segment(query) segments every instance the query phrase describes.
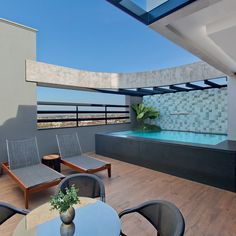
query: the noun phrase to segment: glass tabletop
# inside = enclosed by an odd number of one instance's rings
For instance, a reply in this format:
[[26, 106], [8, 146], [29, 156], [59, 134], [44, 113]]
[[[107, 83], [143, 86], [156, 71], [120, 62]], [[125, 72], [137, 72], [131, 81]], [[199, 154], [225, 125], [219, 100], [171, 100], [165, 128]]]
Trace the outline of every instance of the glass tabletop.
[[72, 225], [69, 226], [63, 225], [59, 217], [53, 219], [37, 225], [33, 228], [27, 230], [27, 218], [25, 217], [18, 225], [14, 232], [14, 236], [65, 236], [63, 235], [72, 236], [102, 236], [106, 235], [113, 236], [120, 236], [120, 231], [121, 225], [120, 220], [116, 212], [112, 207], [105, 203], [98, 200], [94, 203], [90, 204], [75, 209], [76, 214]]

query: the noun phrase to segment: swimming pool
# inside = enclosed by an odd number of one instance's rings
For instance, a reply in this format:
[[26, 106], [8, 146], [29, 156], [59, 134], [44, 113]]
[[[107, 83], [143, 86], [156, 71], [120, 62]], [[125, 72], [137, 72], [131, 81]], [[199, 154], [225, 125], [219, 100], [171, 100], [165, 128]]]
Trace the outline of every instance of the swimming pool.
[[154, 132], [131, 131], [127, 131], [115, 132], [111, 134], [116, 136], [123, 137], [127, 137], [131, 136], [145, 138], [158, 139], [156, 140], [174, 141], [188, 143], [204, 144], [209, 145], [216, 145], [226, 140], [227, 140], [227, 135], [213, 134], [194, 133], [192, 132], [172, 131], [166, 131], [162, 130], [164, 131]]

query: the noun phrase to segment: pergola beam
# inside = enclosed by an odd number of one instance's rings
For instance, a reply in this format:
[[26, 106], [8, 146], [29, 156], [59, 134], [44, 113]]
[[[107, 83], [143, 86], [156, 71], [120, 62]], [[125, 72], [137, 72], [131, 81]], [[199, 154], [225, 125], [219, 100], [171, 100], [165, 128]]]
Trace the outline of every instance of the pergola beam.
[[126, 89], [120, 89], [118, 90], [121, 94], [125, 95], [134, 96], [140, 96], [141, 97], [147, 95], [144, 93], [139, 92]]
[[189, 91], [189, 89], [182, 88], [175, 85], [171, 85], [169, 86], [171, 90], [172, 89], [176, 91], [182, 91], [180, 92], [185, 91]]
[[156, 92], [155, 91], [142, 88], [137, 88], [137, 91], [143, 93], [145, 93], [147, 95], [154, 95], [158, 93]]
[[127, 90], [125, 89], [120, 89], [117, 91], [108, 90], [104, 89], [91, 89], [94, 91], [103, 93], [112, 94], [120, 95], [135, 96], [140, 97], [144, 96], [144, 94], [139, 92]]
[[214, 88], [220, 88], [227, 87], [227, 84], [218, 84], [212, 81], [206, 80], [204, 80], [204, 83], [210, 87], [205, 87], [194, 84], [193, 84], [189, 82], [185, 84], [181, 84], [182, 85], [184, 85], [190, 89], [179, 87], [180, 84], [174, 85], [170, 85], [169, 88], [155, 87], [153, 87], [152, 91], [151, 89], [143, 88], [137, 88], [136, 90], [124, 89], [119, 89], [116, 91], [104, 89], [91, 89], [94, 91], [105, 93], [115, 94], [132, 96], [136, 96], [141, 97], [149, 95], [162, 94], [168, 93], [185, 92], [198, 90], [202, 90]]
[[208, 80], [205, 80], [204, 83], [209, 86], [215, 88], [221, 88], [222, 86], [218, 84]]
[[161, 93], [169, 93], [174, 92], [172, 90], [164, 88], [157, 87], [153, 87], [153, 91], [155, 91]]
[[190, 83], [186, 83], [186, 86], [194, 90], [199, 90], [204, 89], [204, 87]]

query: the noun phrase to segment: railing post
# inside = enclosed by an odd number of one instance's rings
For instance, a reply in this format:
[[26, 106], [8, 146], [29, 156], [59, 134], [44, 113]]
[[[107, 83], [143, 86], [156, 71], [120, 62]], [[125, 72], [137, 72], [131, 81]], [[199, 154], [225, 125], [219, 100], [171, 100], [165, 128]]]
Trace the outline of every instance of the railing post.
[[105, 124], [107, 124], [107, 105], [105, 105]]
[[76, 127], [80, 126], [79, 125], [79, 121], [78, 118], [79, 120], [78, 113], [78, 104], [76, 107]]

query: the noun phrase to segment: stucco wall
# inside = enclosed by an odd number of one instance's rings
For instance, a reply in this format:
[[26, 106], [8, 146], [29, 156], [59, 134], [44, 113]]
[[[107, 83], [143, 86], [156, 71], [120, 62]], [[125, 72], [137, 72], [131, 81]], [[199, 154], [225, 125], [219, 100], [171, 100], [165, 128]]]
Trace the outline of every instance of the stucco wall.
[[25, 59], [36, 59], [36, 33], [35, 31], [19, 25], [9, 22], [0, 19], [0, 79], [1, 83], [0, 88], [0, 159], [5, 159], [6, 153], [6, 138], [17, 138], [34, 134], [36, 130], [36, 85], [33, 83], [29, 83], [25, 81]]
[[195, 91], [183, 92], [159, 95], [149, 96], [144, 96], [144, 103], [145, 105], [154, 107], [156, 110], [160, 111], [160, 118], [150, 122], [154, 124], [160, 125], [162, 129], [168, 130], [191, 131], [195, 132], [212, 133], [216, 133], [227, 134], [227, 124], [228, 120], [227, 111], [227, 88], [223, 88], [219, 89], [211, 89]]

